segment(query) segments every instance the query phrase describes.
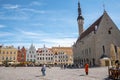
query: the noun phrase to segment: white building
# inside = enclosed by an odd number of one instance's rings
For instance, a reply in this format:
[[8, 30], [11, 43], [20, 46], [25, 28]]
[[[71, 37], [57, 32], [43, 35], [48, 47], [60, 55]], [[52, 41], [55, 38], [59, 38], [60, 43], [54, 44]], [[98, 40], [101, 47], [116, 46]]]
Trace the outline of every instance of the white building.
[[34, 47], [32, 43], [30, 47], [27, 51], [26, 56], [26, 61], [29, 62], [36, 62], [36, 50], [35, 45]]
[[44, 46], [43, 48], [39, 48], [37, 51], [37, 58], [36, 63], [39, 64], [53, 64], [53, 54], [51, 49], [47, 48]]

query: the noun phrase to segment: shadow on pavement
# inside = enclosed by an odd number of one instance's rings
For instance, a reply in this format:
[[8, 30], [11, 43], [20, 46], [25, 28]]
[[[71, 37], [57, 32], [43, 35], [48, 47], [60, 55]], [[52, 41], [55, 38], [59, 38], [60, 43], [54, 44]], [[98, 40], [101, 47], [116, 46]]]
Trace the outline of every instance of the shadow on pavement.
[[44, 77], [41, 75], [36, 75], [38, 76], [34, 76], [37, 77]]
[[81, 74], [80, 76], [85, 76], [85, 74]]

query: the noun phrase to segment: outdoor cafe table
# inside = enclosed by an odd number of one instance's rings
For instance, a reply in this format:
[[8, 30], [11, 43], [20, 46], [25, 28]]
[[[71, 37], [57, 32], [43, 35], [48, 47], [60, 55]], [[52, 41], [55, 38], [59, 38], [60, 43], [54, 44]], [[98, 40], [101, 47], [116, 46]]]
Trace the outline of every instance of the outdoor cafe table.
[[117, 80], [120, 79], [120, 67], [119, 69], [113, 68], [109, 68], [109, 78], [114, 79], [114, 80], [117, 79]]

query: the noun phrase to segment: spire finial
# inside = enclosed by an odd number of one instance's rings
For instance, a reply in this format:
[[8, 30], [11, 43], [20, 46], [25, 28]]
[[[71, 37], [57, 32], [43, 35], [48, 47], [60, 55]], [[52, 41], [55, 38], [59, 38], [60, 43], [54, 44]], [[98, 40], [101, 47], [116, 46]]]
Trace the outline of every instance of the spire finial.
[[77, 20], [81, 19], [84, 20], [83, 16], [82, 15], [81, 7], [80, 6], [80, 1], [78, 1], [78, 16]]
[[78, 2], [78, 16], [83, 15], [81, 13], [80, 2], [79, 0]]
[[105, 8], [105, 4], [103, 2], [103, 6], [104, 12], [106, 11]]

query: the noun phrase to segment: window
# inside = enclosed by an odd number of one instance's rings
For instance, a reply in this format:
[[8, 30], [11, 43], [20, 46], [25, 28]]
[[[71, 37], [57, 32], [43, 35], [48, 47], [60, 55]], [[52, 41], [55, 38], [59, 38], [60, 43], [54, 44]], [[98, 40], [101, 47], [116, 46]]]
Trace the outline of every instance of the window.
[[50, 61], [50, 56], [49, 59]]
[[110, 27], [108, 31], [108, 34], [111, 34], [112, 27]]
[[57, 58], [57, 56], [54, 57]]
[[109, 29], [108, 34], [111, 34], [111, 30], [110, 31]]
[[115, 51], [117, 54], [117, 46], [115, 44], [114, 49], [115, 47]]
[[6, 60], [8, 60], [8, 57], [6, 57]]
[[103, 53], [105, 53], [105, 47], [103, 45]]
[[3, 55], [2, 60], [4, 60], [4, 56]]
[[12, 59], [15, 60], [15, 57]]
[[36, 59], [39, 60], [39, 57]]
[[89, 48], [89, 54], [91, 54], [91, 48]]

